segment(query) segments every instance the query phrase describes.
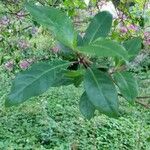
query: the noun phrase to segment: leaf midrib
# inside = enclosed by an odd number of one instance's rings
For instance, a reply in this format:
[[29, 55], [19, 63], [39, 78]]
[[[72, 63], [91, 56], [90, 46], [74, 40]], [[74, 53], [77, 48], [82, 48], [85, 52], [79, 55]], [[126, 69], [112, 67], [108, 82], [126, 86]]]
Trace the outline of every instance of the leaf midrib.
[[103, 92], [103, 91], [100, 87], [98, 82], [92, 70], [89, 68], [89, 70], [91, 73], [96, 84], [98, 88], [98, 89], [102, 94], [104, 98], [105, 100], [106, 98], [106, 102], [109, 107], [113, 110], [115, 110], [111, 107], [113, 106], [109, 103], [109, 101]]
[[[101, 22], [98, 27], [95, 31], [95, 32], [92, 37], [90, 41], [89, 40], [89, 44], [92, 42], [97, 32], [106, 19], [108, 17], [108, 13], [104, 18], [104, 19], [101, 20]], [[96, 19], [96, 21], [97, 21], [97, 20]]]
[[[119, 53], [119, 52], [112, 49], [106, 46], [102, 45], [92, 44], [94, 45], [89, 45], [89, 46], [98, 48], [102, 49], [106, 49], [110, 52], [116, 53], [117, 55], [124, 59], [127, 59]], [[85, 48], [83, 51], [83, 47], [85, 46], [81, 47], [82, 49], [82, 51], [92, 53]], [[93, 50], [95, 54], [98, 54], [100, 52], [104, 53], [102, 52], [104, 51], [94, 51], [94, 48]], [[123, 52], [124, 52], [124, 51], [123, 50]], [[124, 53], [123, 54], [124, 56]]]
[[117, 74], [120, 75], [121, 78], [125, 85], [126, 89], [127, 90], [129, 95], [130, 95], [130, 98], [132, 97], [131, 94], [132, 95], [129, 89], [129, 87], [127, 81], [126, 81], [124, 76], [120, 73]]

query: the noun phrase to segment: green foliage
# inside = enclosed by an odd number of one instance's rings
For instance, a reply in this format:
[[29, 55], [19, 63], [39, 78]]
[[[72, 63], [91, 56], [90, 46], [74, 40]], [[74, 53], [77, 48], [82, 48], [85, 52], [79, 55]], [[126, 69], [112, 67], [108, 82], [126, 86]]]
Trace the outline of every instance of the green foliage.
[[[105, 37], [109, 34], [112, 24], [112, 15], [106, 11], [100, 12], [94, 16], [89, 26], [86, 31], [85, 36], [82, 38], [74, 29], [70, 19], [59, 9], [41, 6], [37, 6], [27, 3], [26, 6], [27, 9], [38, 23], [46, 27], [51, 30], [56, 38], [60, 43], [56, 49], [60, 50], [60, 55], [61, 59], [65, 59], [65, 61], [56, 59], [58, 60], [44, 63], [41, 63], [34, 65], [28, 70], [19, 74], [15, 79], [12, 86], [11, 92], [7, 101], [6, 100], [6, 105], [13, 105], [18, 104], [34, 96], [38, 96], [44, 92], [50, 87], [66, 85], [73, 84], [77, 87], [84, 81], [84, 86], [86, 93], [82, 95], [80, 103], [80, 109], [83, 115], [89, 119], [93, 116], [95, 109], [104, 114], [113, 117], [117, 117], [119, 113], [118, 95], [112, 76], [110, 70], [115, 69], [111, 67], [104, 71], [100, 71], [98, 67], [92, 67], [94, 62], [89, 55], [97, 57], [106, 57], [117, 58], [121, 61], [128, 62], [128, 58], [134, 55], [134, 56], [140, 51], [141, 40], [137, 38], [127, 41], [122, 45], [115, 41], [111, 40]], [[124, 80], [121, 79], [119, 73], [115, 75], [115, 76], [122, 95], [131, 102], [137, 95], [137, 91], [134, 84], [135, 82], [134, 80], [131, 85], [129, 80], [134, 78], [131, 75], [123, 74]], [[132, 91], [133, 95], [129, 93], [130, 89], [134, 90]], [[116, 71], [118, 69], [117, 66], [114, 66]], [[132, 48], [134, 51], [131, 52]]]
[[84, 92], [81, 97], [80, 100], [79, 104], [79, 108], [81, 112], [83, 115], [84, 116], [86, 117], [84, 118], [90, 119], [94, 116], [95, 108], [95, 107], [90, 101], [86, 93], [87, 92]]
[[85, 32], [85, 36], [83, 38], [83, 43], [86, 44], [90, 44], [100, 37], [107, 37], [107, 36], [109, 33], [111, 29], [112, 23], [112, 16], [109, 12], [105, 11], [99, 13], [95, 16], [94, 16], [89, 26]]
[[133, 104], [134, 101], [138, 95], [138, 86], [136, 80], [131, 73], [127, 72], [116, 72], [114, 75], [114, 79], [119, 88], [120, 91], [124, 98], [128, 100], [129, 102]]
[[78, 50], [87, 54], [95, 55], [96, 56], [111, 57], [115, 57], [115, 56], [127, 61], [128, 59], [128, 54], [126, 50], [125, 51], [124, 47], [117, 43], [117, 42], [109, 40], [110, 39], [103, 39], [101, 38], [92, 43], [88, 45], [84, 45], [80, 47], [78, 47]]
[[43, 25], [52, 31], [58, 40], [62, 42], [64, 44], [71, 47], [75, 47], [76, 45], [76, 39], [77, 37], [75, 32], [73, 28], [73, 26], [70, 20], [61, 10], [53, 8], [38, 6], [32, 5], [28, 3], [27, 2], [26, 7], [30, 13], [31, 13], [34, 18], [39, 24]]
[[[143, 9], [146, 1], [136, 0], [112, 0], [115, 4], [118, 15], [118, 17], [113, 17], [113, 21], [110, 13], [105, 11], [101, 11], [101, 5], [104, 1], [88, 0], [45, 0], [30, 0], [36, 5], [28, 4], [27, 7], [33, 11], [33, 23], [28, 11], [23, 5], [25, 0], [20, 1], [16, 0], [0, 0], [0, 66], [0, 85], [3, 85], [0, 89], [0, 149], [5, 150], [20, 150], [37, 149], [44, 150], [48, 149], [53, 150], [75, 150], [80, 149], [85, 150], [89, 149], [106, 150], [150, 150], [150, 126], [149, 109], [142, 108], [138, 103], [148, 108], [150, 103], [149, 99], [139, 99], [138, 95], [143, 97], [149, 96], [150, 86], [150, 61], [148, 52], [150, 44], [149, 19], [149, 11]], [[108, 107], [109, 111], [103, 113], [110, 116], [116, 117], [115, 111], [111, 109], [109, 101], [114, 104], [116, 99], [120, 106], [114, 107], [119, 115], [118, 119], [109, 118], [100, 112]], [[46, 75], [45, 72], [56, 67], [59, 62], [61, 66], [64, 62], [69, 63], [62, 68], [57, 69]], [[25, 88], [21, 93], [20, 91], [27, 84], [35, 79], [35, 85], [29, 88]], [[23, 101], [27, 100], [18, 96], [21, 95], [25, 98], [33, 97], [35, 93], [40, 96], [34, 97], [27, 103]], [[19, 70], [25, 70], [26, 66], [30, 67], [31, 63], [35, 63], [31, 68], [18, 74]], [[72, 18], [76, 28], [81, 34], [76, 32], [69, 18]], [[13, 78], [12, 86], [9, 99], [6, 98], [11, 84]], [[5, 104], [10, 106], [22, 103], [24, 104], [14, 107], [6, 108]], [[93, 84], [86, 89], [85, 80], [88, 80], [88, 85]], [[95, 107], [95, 100], [100, 103], [99, 107]], [[52, 14], [41, 13], [45, 9]], [[135, 76], [138, 81], [139, 89], [137, 92], [137, 83]], [[14, 72], [19, 75], [14, 78]], [[134, 106], [127, 103], [134, 103]], [[56, 14], [61, 14], [63, 18]], [[38, 74], [42, 78], [37, 78]], [[11, 96], [16, 93], [16, 97]], [[126, 101], [120, 97], [125, 97]], [[81, 114], [88, 119], [84, 119]], [[98, 90], [101, 91], [95, 95]], [[47, 91], [44, 95], [43, 91]], [[53, 45], [58, 43], [58, 46]], [[92, 70], [92, 75], [89, 70]], [[34, 66], [41, 66], [39, 68]], [[61, 86], [59, 88], [54, 86]], [[117, 95], [119, 95], [119, 102]], [[142, 45], [142, 51], [140, 51]], [[54, 22], [56, 23], [53, 27]]]
[[102, 113], [103, 113], [109, 116], [114, 116], [114, 117], [118, 115], [118, 103], [117, 92], [115, 86], [112, 81], [108, 74], [100, 71], [96, 69], [88, 69], [85, 75], [84, 85], [85, 87], [86, 92], [88, 97], [91, 102], [95, 107], [97, 109]]
[[[57, 88], [52, 88], [47, 92], [39, 97], [35, 97], [30, 101], [23, 104], [17, 107], [11, 107], [6, 109], [3, 104], [7, 96], [7, 92], [10, 89], [11, 79], [15, 75], [11, 74], [11, 75], [6, 72], [0, 66], [0, 85], [4, 85], [0, 90], [0, 149], [20, 149], [24, 150], [31, 149], [37, 149], [44, 150], [48, 149], [53, 150], [69, 150], [75, 147], [83, 150], [92, 149], [133, 150], [131, 149], [137, 150], [141, 149], [145, 150], [149, 150], [150, 146], [150, 142], [148, 140], [150, 136], [150, 125], [149, 110], [144, 108], [137, 104], [133, 106], [129, 105], [126, 101], [120, 99], [120, 109], [122, 112], [122, 116], [117, 119], [109, 118], [103, 115], [99, 116], [99, 112], [96, 112], [96, 116], [89, 121], [83, 118], [78, 109], [78, 103], [81, 95], [83, 91], [82, 87], [78, 88], [72, 86]], [[140, 80], [140, 94], [144, 95], [149, 93], [150, 87], [149, 85], [150, 81], [150, 72], [137, 76]]]
[[65, 81], [62, 82], [63, 75], [64, 69], [66, 69], [70, 63], [71, 62], [67, 62], [59, 60], [58, 61], [54, 61], [50, 63], [49, 62], [45, 63], [40, 63], [33, 65], [31, 69], [27, 70], [22, 73], [18, 74], [14, 81], [11, 91], [10, 95], [9, 96], [9, 100], [6, 101], [6, 106], [13, 105], [15, 105], [21, 103], [27, 99], [31, 98], [31, 97], [40, 95], [41, 94], [46, 91], [49, 87], [52, 87], [60, 85]]
[[130, 40], [125, 41], [123, 44], [123, 45], [126, 49], [128, 52], [128, 54], [130, 58], [131, 59], [135, 58], [137, 54], [138, 54], [141, 49], [141, 45], [142, 41], [141, 38], [137, 38], [139, 37], [135, 38], [134, 38]]

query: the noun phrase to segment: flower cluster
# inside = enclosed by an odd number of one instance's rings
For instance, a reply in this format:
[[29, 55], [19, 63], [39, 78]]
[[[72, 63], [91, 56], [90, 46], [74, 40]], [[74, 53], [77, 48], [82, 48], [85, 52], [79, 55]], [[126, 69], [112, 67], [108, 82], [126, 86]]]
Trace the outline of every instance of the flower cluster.
[[122, 25], [121, 25], [119, 29], [121, 33], [127, 33], [130, 29], [130, 31], [134, 31], [134, 32], [139, 30], [139, 27], [137, 25], [131, 24], [126, 26]]
[[24, 50], [28, 48], [29, 48], [29, 43], [25, 40], [21, 40], [23, 39], [19, 40], [18, 45], [19, 48]]
[[21, 20], [24, 19], [25, 14], [24, 11], [19, 11], [17, 14], [17, 18]]
[[118, 19], [122, 20], [126, 20], [127, 18], [127, 17], [122, 11], [118, 11], [117, 16], [118, 14]]
[[57, 45], [55, 46], [51, 49], [53, 53], [58, 53], [60, 50], [59, 46]]
[[32, 63], [33, 61], [28, 59], [26, 60], [21, 60], [19, 63], [19, 67], [24, 70], [28, 68], [29, 68], [29, 67]]
[[9, 25], [10, 21], [10, 20], [7, 16], [3, 16], [0, 20], [0, 24], [1, 26], [5, 26]]
[[5, 69], [9, 71], [12, 71], [14, 66], [14, 61], [11, 60], [7, 62], [4, 64]]
[[[18, 64], [19, 68], [23, 70], [24, 70], [30, 67], [33, 62], [33, 59], [23, 59], [25, 60], [20, 60], [20, 62]], [[4, 68], [8, 71], [13, 71], [13, 70], [15, 66], [15, 62], [12, 60], [7, 61], [4, 65]]]

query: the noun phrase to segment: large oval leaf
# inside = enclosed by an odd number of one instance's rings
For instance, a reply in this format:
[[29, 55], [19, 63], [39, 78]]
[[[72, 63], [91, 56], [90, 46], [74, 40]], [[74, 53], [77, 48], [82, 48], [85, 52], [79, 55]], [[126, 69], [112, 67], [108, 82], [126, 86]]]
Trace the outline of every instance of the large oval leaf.
[[112, 16], [109, 12], [105, 11], [101, 12], [100, 12], [96, 15], [95, 15], [90, 24], [85, 33], [85, 35], [83, 39], [84, 40], [84, 44], [92, 43], [95, 40], [100, 37], [106, 37], [110, 31], [112, 24]]
[[114, 74], [114, 79], [119, 88], [120, 91], [123, 97], [126, 99], [131, 103], [133, 103], [135, 99], [138, 95], [138, 86], [136, 81], [132, 74], [128, 72], [118, 72]]
[[133, 59], [139, 52], [141, 50], [142, 42], [141, 38], [137, 37], [132, 39], [131, 39], [124, 42], [123, 45], [126, 49], [128, 52], [130, 59]]
[[85, 118], [90, 119], [94, 116], [95, 108], [91, 102], [89, 100], [87, 96], [86, 92], [84, 92], [81, 97], [80, 99], [79, 106], [80, 111]]
[[37, 96], [41, 94], [46, 91], [49, 87], [58, 85], [59, 83], [60, 85], [60, 81], [59, 81], [62, 75], [62, 71], [63, 73], [65, 68], [66, 69], [70, 63], [71, 62], [67, 62], [60, 60], [56, 60], [49, 63], [39, 63], [32, 66], [31, 69], [30, 69], [18, 74], [15, 79], [12, 85], [11, 91], [8, 99], [6, 102], [6, 106], [18, 104], [23, 102], [28, 99], [34, 96]]
[[28, 3], [27, 2], [26, 7], [27, 9], [38, 23], [48, 28], [53, 32], [57, 39], [65, 45], [74, 48], [76, 44], [77, 36], [75, 32], [72, 24], [69, 18], [60, 10], [55, 8], [49, 7], [40, 6], [32, 5]]
[[98, 39], [98, 40], [90, 44], [78, 47], [78, 50], [84, 53], [97, 56], [112, 57], [118, 57], [123, 59], [124, 60], [128, 60], [128, 54], [124, 47], [117, 43], [117, 42], [107, 39]]
[[91, 102], [100, 112], [105, 114], [109, 116], [117, 116], [118, 114], [118, 99], [117, 92], [115, 86], [112, 81], [108, 74], [100, 71], [96, 69], [91, 69], [89, 67], [86, 73], [84, 83], [86, 92], [88, 97]]

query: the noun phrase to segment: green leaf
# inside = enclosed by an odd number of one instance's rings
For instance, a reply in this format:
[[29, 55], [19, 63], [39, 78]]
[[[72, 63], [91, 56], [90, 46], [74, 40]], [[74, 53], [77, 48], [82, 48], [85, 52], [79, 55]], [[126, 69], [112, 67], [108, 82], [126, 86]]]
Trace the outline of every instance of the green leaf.
[[49, 63], [42, 63], [34, 64], [30, 69], [20, 73], [17, 75], [12, 85], [11, 92], [10, 92], [8, 100], [6, 102], [6, 106], [16, 105], [17, 104], [21, 103], [30, 98], [34, 96], [37, 96], [48, 90], [48, 88], [53, 86], [57, 86], [60, 81], [59, 81], [65, 69], [69, 66], [70, 62], [68, 62], [60, 60], [56, 60]]
[[98, 39], [98, 40], [90, 44], [78, 47], [77, 47], [79, 51], [80, 51], [84, 53], [97, 56], [112, 57], [117, 57], [121, 58], [126, 61], [128, 60], [128, 54], [124, 47], [117, 43], [117, 42], [107, 39]]
[[89, 100], [87, 96], [86, 92], [84, 92], [81, 97], [80, 99], [79, 106], [80, 111], [85, 118], [90, 119], [93, 117], [94, 117], [95, 107], [93, 105]]
[[[74, 53], [74, 51], [70, 48], [64, 45], [63, 43], [59, 42], [58, 42], [57, 46], [59, 50], [59, 52], [57, 53], [61, 54], [61, 56], [65, 57], [63, 58], [67, 58], [70, 59], [68, 58], [72, 59], [76, 57], [76, 53]], [[83, 40], [81, 36], [78, 34], [77, 39], [77, 45], [80, 46], [83, 44]]]
[[96, 15], [95, 15], [90, 24], [85, 33], [85, 35], [83, 39], [84, 40], [84, 44], [88, 44], [91, 43], [100, 37], [106, 37], [110, 31], [112, 24], [112, 16], [109, 12], [105, 11], [101, 12], [100, 12]]
[[81, 35], [78, 34], [77, 39], [77, 46], [79, 46], [83, 45], [83, 37], [82, 39]]
[[26, 6], [27, 9], [38, 23], [48, 28], [53, 32], [57, 39], [65, 45], [70, 47], [72, 48], [76, 46], [77, 38], [77, 36], [74, 30], [73, 25], [70, 19], [66, 16], [65, 12], [64, 14], [61, 10], [55, 8], [43, 6], [38, 6], [27, 3]]
[[116, 117], [118, 114], [118, 99], [117, 92], [112, 80], [108, 74], [100, 71], [97, 69], [92, 69], [88, 68], [86, 73], [85, 75], [84, 84], [87, 95], [92, 104], [102, 113], [103, 113], [109, 116]]
[[123, 97], [129, 101], [131, 103], [133, 103], [135, 99], [138, 95], [138, 86], [136, 81], [134, 77], [131, 73], [127, 72], [118, 72], [114, 74], [114, 79], [119, 88], [120, 91]]
[[124, 48], [125, 47], [128, 52], [128, 54], [131, 59], [135, 58], [135, 57], [139, 52], [141, 50], [142, 42], [141, 38], [137, 37], [135, 38], [134, 38], [130, 40], [125, 41], [123, 44]]

